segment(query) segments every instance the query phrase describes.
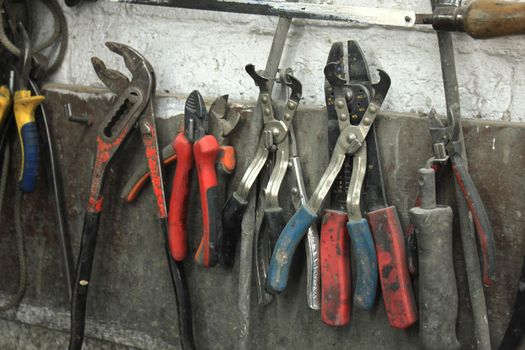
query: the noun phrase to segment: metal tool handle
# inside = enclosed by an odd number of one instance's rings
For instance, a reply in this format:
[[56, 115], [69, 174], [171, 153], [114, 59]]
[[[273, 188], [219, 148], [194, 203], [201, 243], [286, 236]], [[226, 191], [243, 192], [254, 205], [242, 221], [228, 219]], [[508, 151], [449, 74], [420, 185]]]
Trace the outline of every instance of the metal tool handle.
[[489, 287], [495, 279], [495, 244], [493, 231], [487, 213], [480, 196], [464, 162], [460, 156], [456, 154], [451, 157], [453, 172], [465, 199], [468, 207], [472, 215], [481, 250], [483, 275], [483, 283]]
[[281, 233], [273, 251], [269, 269], [267, 285], [267, 291], [277, 293], [281, 292], [286, 288], [290, 266], [295, 250], [309, 228], [317, 217], [317, 214], [308, 207], [303, 205], [293, 216], [286, 225]]
[[241, 235], [241, 228], [242, 218], [248, 204], [248, 202], [241, 199], [234, 192], [225, 204], [222, 213], [222, 220], [223, 228], [220, 246], [219, 260], [221, 265], [226, 266], [232, 266], [234, 262], [236, 249], [236, 245]]
[[347, 325], [350, 321], [351, 295], [351, 281], [348, 239], [346, 230], [347, 214], [343, 212], [332, 210], [327, 210], [323, 216], [322, 223], [320, 245], [321, 271], [321, 287], [322, 291], [321, 304], [321, 311], [322, 321], [326, 324], [332, 326], [342, 326]]
[[189, 193], [189, 184], [190, 172], [193, 166], [192, 151], [192, 145], [183, 132], [180, 132], [173, 142], [173, 146], [177, 155], [177, 165], [172, 187], [172, 191], [170, 201], [168, 221], [169, 242], [171, 254], [176, 261], [183, 261], [187, 254], [186, 222], [187, 212], [187, 205]]
[[435, 199], [435, 188], [434, 171], [430, 169], [420, 169], [420, 188], [421, 205], [410, 209], [410, 218], [417, 231], [419, 246], [419, 309], [420, 313], [419, 330], [419, 340], [423, 350], [460, 349], [455, 330], [458, 306], [458, 297], [453, 262], [452, 237], [452, 209], [447, 206], [436, 206]]
[[378, 275], [378, 266], [376, 253], [372, 236], [368, 223], [365, 218], [358, 221], [348, 221], [347, 228], [351, 239], [352, 245], [356, 260], [355, 270], [356, 280], [356, 284], [354, 294], [354, 305], [360, 309], [369, 310], [373, 307], [377, 293]]
[[202, 213], [202, 224], [203, 232], [201, 241], [194, 258], [198, 264], [207, 267], [214, 266], [218, 261], [219, 238], [221, 234], [222, 228], [219, 203], [219, 190], [217, 176], [215, 168], [215, 160], [219, 152], [219, 144], [215, 137], [211, 135], [207, 135], [194, 143], [193, 150], [198, 176]]
[[15, 93], [14, 100], [14, 112], [22, 149], [22, 163], [19, 181], [20, 189], [26, 193], [34, 192], [36, 186], [36, 182], [38, 174], [39, 162], [39, 150], [38, 133], [35, 118], [35, 109], [46, 99], [42, 96], [31, 96], [31, 90], [20, 90]]
[[409, 327], [415, 323], [417, 319], [417, 313], [409, 274], [406, 262], [406, 256], [403, 236], [397, 212], [394, 206], [386, 207], [368, 213], [369, 222], [374, 237], [378, 261], [382, 291], [382, 295], [390, 325], [395, 328], [405, 329]]
[[69, 350], [80, 350], [84, 339], [85, 320], [87, 296], [95, 251], [99, 222], [100, 212], [92, 212], [88, 211], [85, 216], [80, 249], [76, 273], [76, 278], [73, 286], [73, 290], [71, 312], [71, 331], [70, 335]]

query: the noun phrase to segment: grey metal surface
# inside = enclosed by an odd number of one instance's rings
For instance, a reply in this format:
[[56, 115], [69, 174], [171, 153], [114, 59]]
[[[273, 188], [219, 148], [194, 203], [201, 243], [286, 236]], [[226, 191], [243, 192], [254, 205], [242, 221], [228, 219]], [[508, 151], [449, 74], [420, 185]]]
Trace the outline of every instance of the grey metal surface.
[[[138, 135], [124, 148], [108, 176], [108, 183], [88, 305], [87, 343], [94, 349], [177, 349], [179, 345], [176, 322], [176, 311], [151, 189], [146, 187], [136, 202], [130, 205], [120, 202], [119, 195], [126, 178], [138, 163], [145, 161]], [[491, 331], [492, 346], [496, 347], [504, 332], [515, 299], [515, 287], [519, 277], [522, 257], [525, 253], [525, 185], [522, 175], [525, 171], [525, 125], [474, 120], [464, 120], [464, 132], [470, 164], [469, 169], [488, 210], [496, 235], [498, 280], [494, 287], [485, 290]], [[372, 313], [353, 309], [350, 327], [335, 329], [324, 325], [318, 312], [309, 309], [306, 302], [306, 268], [304, 250], [298, 250], [293, 262], [288, 289], [268, 306], [258, 306], [255, 294], [251, 294], [250, 332], [246, 338], [251, 349], [417, 349], [417, 326], [405, 331], [390, 328], [380, 297]], [[51, 191], [41, 176], [36, 194], [25, 198], [25, 223], [29, 276], [26, 298], [19, 310], [0, 314], [0, 349], [58, 349], [66, 347], [69, 305], [56, 233]], [[94, 94], [69, 95], [48, 91], [46, 104], [53, 119], [65, 189], [74, 253], [78, 248], [98, 122], [108, 107], [106, 95]], [[413, 207], [418, 186], [416, 173], [433, 152], [424, 116], [389, 113], [378, 116], [376, 124], [389, 202], [398, 208], [403, 228], [408, 224], [408, 209]], [[206, 270], [189, 261], [185, 265], [190, 285], [197, 345], [198, 349], [233, 349], [238, 347], [240, 335], [239, 306], [239, 261], [232, 270], [219, 267]], [[326, 116], [324, 109], [314, 110], [300, 106], [294, 123], [307, 193], [312, 192], [328, 163]], [[454, 261], [459, 291], [458, 339], [464, 349], [474, 348], [473, 326], [459, 232], [455, 216], [454, 239]], [[11, 208], [8, 200], [0, 221], [3, 229], [0, 236], [0, 297], [16, 290], [17, 268]], [[239, 128], [232, 133], [231, 140], [238, 153], [238, 167], [229, 191], [236, 187], [254, 151], [257, 133], [247, 110], [243, 109]], [[95, 124], [90, 127], [68, 122], [62, 117], [62, 107], [65, 102], [72, 103], [74, 111], [94, 116]], [[437, 182], [438, 203], [449, 204], [456, 211], [452, 177]], [[178, 129], [180, 118], [158, 121], [161, 145], [169, 143]], [[189, 215], [190, 253], [197, 248], [200, 235], [200, 214]], [[288, 219], [294, 209], [286, 186], [279, 195]], [[199, 208], [198, 193], [195, 182], [189, 208]], [[13, 162], [10, 183], [15, 182], [17, 162]], [[124, 345], [120, 347], [96, 341], [93, 337]], [[7, 199], [11, 198], [15, 186], [9, 186]], [[165, 116], [164, 111], [158, 109], [157, 116]], [[249, 288], [255, 293], [253, 279]]]

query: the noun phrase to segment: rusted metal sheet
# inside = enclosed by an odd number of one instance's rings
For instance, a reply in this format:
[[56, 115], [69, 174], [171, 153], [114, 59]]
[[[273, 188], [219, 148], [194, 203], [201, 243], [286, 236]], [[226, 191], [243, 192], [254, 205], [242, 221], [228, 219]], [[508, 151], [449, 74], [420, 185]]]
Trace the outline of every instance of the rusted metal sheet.
[[[145, 162], [143, 148], [136, 135], [120, 152], [108, 175], [105, 196], [107, 205], [102, 216], [88, 306], [87, 336], [141, 349], [178, 349], [176, 309], [164, 256], [162, 238], [158, 229], [157, 213], [151, 191], [143, 191], [135, 202], [127, 204], [119, 198], [125, 181], [139, 163]], [[522, 257], [525, 253], [525, 184], [522, 175], [525, 171], [525, 125], [466, 119], [464, 128], [470, 171], [487, 208], [495, 233], [497, 252], [497, 283], [486, 291], [493, 347], [497, 346], [504, 332], [514, 301]], [[248, 341], [251, 349], [281, 348], [386, 349], [417, 349], [417, 325], [403, 332], [390, 327], [380, 297], [371, 313], [353, 308], [350, 325], [342, 328], [331, 328], [322, 323], [320, 313], [309, 309], [306, 303], [306, 272], [304, 251], [299, 249], [293, 261], [288, 289], [268, 306], [258, 306], [253, 296]], [[17, 348], [20, 334], [27, 334], [27, 324], [49, 327], [48, 333], [38, 327], [38, 349], [66, 348], [69, 303], [61, 265], [61, 257], [55, 225], [51, 193], [42, 175], [35, 194], [24, 198], [24, 217], [29, 269], [28, 287], [24, 303], [18, 311], [0, 314], [0, 318], [24, 323], [23, 331], [0, 322], [0, 348], [5, 349]], [[89, 191], [88, 185], [95, 148], [97, 125], [109, 106], [108, 95], [97, 93], [69, 94], [65, 91], [47, 90], [46, 103], [53, 120], [65, 185], [66, 201], [75, 255], [78, 250], [84, 212]], [[413, 206], [418, 188], [417, 172], [432, 154], [431, 143], [424, 118], [417, 115], [387, 113], [376, 121], [389, 203], [397, 207], [403, 229], [408, 225], [408, 210]], [[205, 270], [188, 260], [186, 266], [192, 301], [197, 347], [203, 349], [236, 349], [240, 335], [238, 305], [238, 263], [231, 271], [220, 266]], [[307, 192], [312, 192], [328, 162], [326, 119], [325, 111], [300, 108], [294, 122]], [[3, 229], [0, 235], [0, 296], [14, 292], [17, 282], [17, 263], [10, 201], [16, 186], [10, 186], [1, 219]], [[463, 348], [474, 348], [473, 327], [456, 216], [454, 222], [454, 263], [459, 293], [458, 338]], [[257, 140], [246, 136], [251, 126], [249, 114], [244, 110], [238, 128], [231, 134], [231, 142], [237, 149], [238, 163], [233, 182], [238, 183], [251, 157]], [[168, 144], [177, 133], [181, 117], [157, 120], [161, 146]], [[68, 122], [62, 117], [63, 103], [71, 103], [75, 114], [86, 113], [93, 116], [94, 126], [86, 126]], [[449, 204], [456, 210], [452, 176], [438, 182], [438, 203]], [[197, 250], [200, 237], [200, 212], [195, 212], [188, 221], [189, 252]], [[288, 218], [294, 212], [287, 186], [283, 186], [279, 197]], [[109, 349], [115, 346], [88, 339], [86, 349]], [[18, 163], [13, 160], [10, 184], [15, 183]], [[189, 202], [190, 211], [199, 207], [198, 199]], [[157, 115], [164, 116], [166, 111], [158, 110]], [[199, 191], [193, 182], [192, 191]]]

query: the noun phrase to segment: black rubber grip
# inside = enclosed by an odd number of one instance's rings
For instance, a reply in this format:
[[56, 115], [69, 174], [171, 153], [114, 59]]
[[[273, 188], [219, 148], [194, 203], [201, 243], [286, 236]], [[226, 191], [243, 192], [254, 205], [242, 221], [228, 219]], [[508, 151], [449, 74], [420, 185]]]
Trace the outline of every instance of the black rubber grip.
[[92, 212], [87, 212], [85, 218], [83, 229], [79, 256], [76, 273], [76, 279], [74, 283], [71, 307], [71, 322], [70, 335], [69, 350], [81, 350], [84, 337], [85, 320], [87, 297], [96, 244], [99, 221], [100, 213]]
[[222, 266], [233, 266], [235, 258], [236, 245], [241, 235], [241, 230], [242, 218], [248, 202], [237, 197], [235, 192], [226, 202], [222, 212], [222, 223], [223, 227], [222, 232], [222, 236], [220, 239], [220, 244], [219, 261]]
[[455, 329], [458, 309], [458, 297], [453, 263], [452, 248], [452, 218], [453, 214], [451, 208], [447, 206], [439, 206], [432, 209], [412, 208], [410, 212], [411, 221], [415, 226], [418, 237], [419, 275], [419, 333], [421, 349], [429, 350], [448, 349], [452, 350], [460, 348], [456, 335]]
[[280, 234], [284, 228], [286, 224], [284, 217], [283, 209], [279, 207], [274, 208], [268, 208], [264, 209], [264, 217], [266, 222], [266, 226], [268, 230], [270, 242], [270, 246], [272, 250], [275, 246]]

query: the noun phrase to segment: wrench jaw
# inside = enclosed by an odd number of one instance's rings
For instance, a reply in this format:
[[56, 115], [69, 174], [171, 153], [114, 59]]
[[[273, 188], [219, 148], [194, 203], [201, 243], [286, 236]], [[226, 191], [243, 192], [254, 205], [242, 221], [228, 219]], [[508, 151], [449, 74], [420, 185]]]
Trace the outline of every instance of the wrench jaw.
[[256, 72], [255, 70], [255, 66], [252, 64], [247, 64], [245, 68], [246, 71], [254, 81], [256, 86], [258, 86], [262, 94], [263, 93], [267, 93], [269, 92], [267, 84], [269, 80], [268, 78], [264, 77]]
[[344, 87], [346, 84], [346, 80], [344, 77], [344, 70], [343, 72], [342, 64], [335, 62], [331, 62], [326, 65], [324, 69], [324, 73], [325, 77], [330, 84], [331, 85], [335, 87]]
[[372, 103], [376, 104], [379, 108], [381, 106], [384, 100], [391, 85], [391, 80], [388, 74], [384, 71], [380, 69], [377, 69], [380, 79], [378, 83], [372, 84], [372, 88], [374, 92]]

